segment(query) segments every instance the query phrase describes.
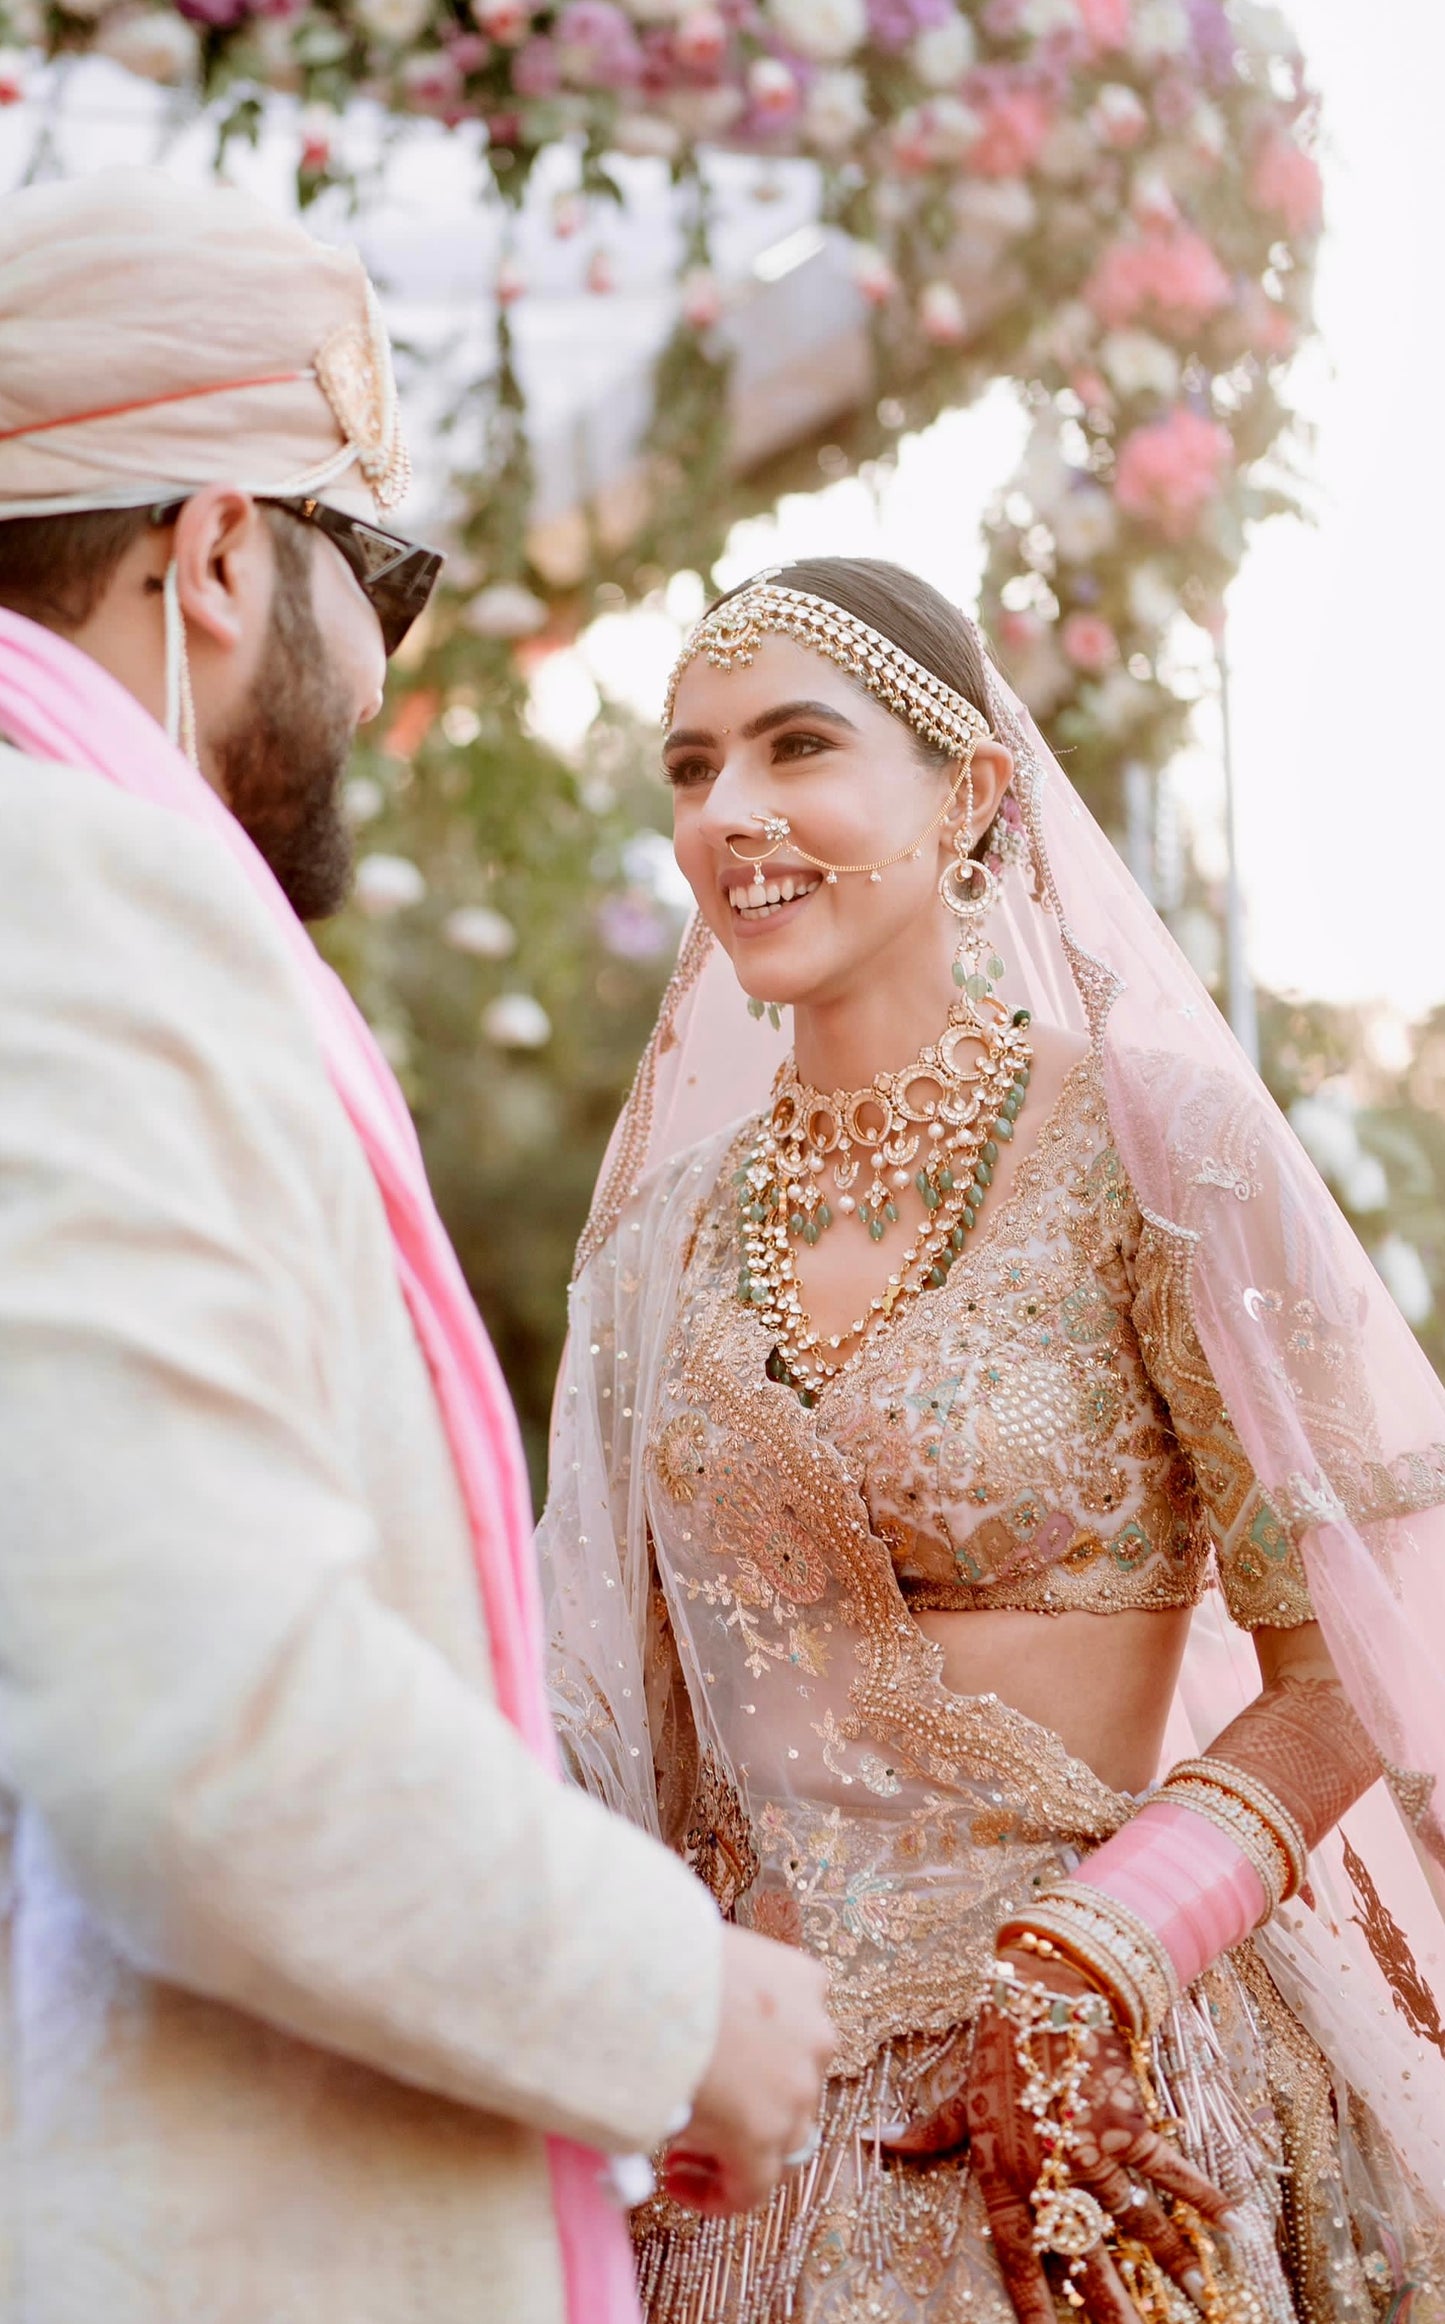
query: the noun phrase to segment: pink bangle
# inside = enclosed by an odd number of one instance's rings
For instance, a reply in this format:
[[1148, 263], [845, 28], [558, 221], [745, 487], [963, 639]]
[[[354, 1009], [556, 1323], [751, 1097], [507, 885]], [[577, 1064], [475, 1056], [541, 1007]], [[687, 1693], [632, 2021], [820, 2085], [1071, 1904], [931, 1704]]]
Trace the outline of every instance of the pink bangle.
[[1186, 1988], [1221, 1954], [1239, 1943], [1266, 1917], [1273, 1902], [1260, 1875], [1241, 1846], [1215, 1823], [1164, 1796], [1157, 1796], [1078, 1868], [1077, 1880], [1113, 1900], [1155, 1934], [1169, 1956], [1181, 1988]]

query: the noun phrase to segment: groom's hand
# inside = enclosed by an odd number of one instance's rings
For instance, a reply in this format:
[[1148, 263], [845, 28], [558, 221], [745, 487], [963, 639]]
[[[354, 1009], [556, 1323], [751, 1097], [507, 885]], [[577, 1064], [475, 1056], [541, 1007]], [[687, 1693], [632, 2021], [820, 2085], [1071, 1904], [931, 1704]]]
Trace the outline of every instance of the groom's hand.
[[747, 2210], [766, 2200], [790, 2157], [802, 2154], [814, 2137], [825, 2075], [838, 2041], [826, 2008], [827, 1978], [823, 1968], [802, 1951], [730, 1926], [724, 1932], [722, 2006], [714, 2054], [695, 2095], [691, 2120], [665, 2158], [662, 2183], [674, 2199], [707, 2214]]

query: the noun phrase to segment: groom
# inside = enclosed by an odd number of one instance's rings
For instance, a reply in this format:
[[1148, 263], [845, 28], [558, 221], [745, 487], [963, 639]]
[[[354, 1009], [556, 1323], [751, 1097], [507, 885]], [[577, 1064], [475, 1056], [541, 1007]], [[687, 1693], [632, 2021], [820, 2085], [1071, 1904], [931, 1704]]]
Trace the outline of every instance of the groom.
[[438, 561], [389, 531], [406, 474], [385, 340], [361, 266], [241, 199], [139, 171], [32, 189], [0, 204], [0, 1193], [0, 1871], [9, 1922], [0, 1995], [0, 2324], [623, 2324], [634, 2311], [624, 2227], [597, 2151], [646, 2151], [690, 2121], [688, 2179], [708, 2208], [753, 2204], [808, 2139], [831, 2041], [817, 1968], [800, 1955], [720, 1924], [705, 1891], [667, 1851], [559, 1784], [550, 1765], [517, 1438], [491, 1357], [433, 1213], [395, 1084], [299, 926], [342, 902], [349, 862], [337, 795], [353, 730], [379, 709], [386, 658], [426, 599]]

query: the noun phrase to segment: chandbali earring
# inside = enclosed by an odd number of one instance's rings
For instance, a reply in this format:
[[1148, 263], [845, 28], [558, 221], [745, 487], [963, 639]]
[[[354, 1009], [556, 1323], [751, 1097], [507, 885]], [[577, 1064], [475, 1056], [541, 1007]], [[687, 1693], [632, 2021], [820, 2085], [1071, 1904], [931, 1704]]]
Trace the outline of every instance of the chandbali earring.
[[940, 898], [959, 923], [957, 948], [953, 965], [953, 980], [967, 999], [976, 1003], [991, 997], [1006, 968], [987, 933], [987, 925], [997, 901], [999, 882], [986, 863], [973, 853], [975, 814], [972, 754], [963, 769], [964, 811], [954, 839], [954, 859], [946, 866], [939, 883]]
[[781, 1013], [779, 1004], [750, 997], [747, 1003], [748, 1014], [757, 1021], [766, 1017], [774, 1030], [781, 1030]]

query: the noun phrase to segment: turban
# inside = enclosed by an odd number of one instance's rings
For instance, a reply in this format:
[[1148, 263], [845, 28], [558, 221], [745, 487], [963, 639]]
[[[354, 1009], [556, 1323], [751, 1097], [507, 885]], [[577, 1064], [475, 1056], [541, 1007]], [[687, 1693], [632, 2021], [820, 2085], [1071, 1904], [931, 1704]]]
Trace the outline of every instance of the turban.
[[401, 499], [411, 473], [399, 426], [389, 343], [373, 290], [356, 252], [322, 246], [294, 222], [221, 185], [184, 185], [157, 169], [109, 169], [82, 178], [33, 186], [0, 201], [0, 518], [144, 505], [220, 482], [265, 495], [311, 494], [370, 522]]

